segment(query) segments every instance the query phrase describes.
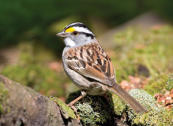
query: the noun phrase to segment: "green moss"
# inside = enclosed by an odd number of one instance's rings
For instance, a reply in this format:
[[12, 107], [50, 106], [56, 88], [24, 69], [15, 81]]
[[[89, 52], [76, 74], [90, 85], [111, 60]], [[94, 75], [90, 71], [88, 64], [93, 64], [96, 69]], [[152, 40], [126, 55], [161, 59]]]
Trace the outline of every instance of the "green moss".
[[134, 114], [130, 109], [128, 112], [128, 117], [130, 121], [131, 119], [131, 124], [134, 125], [151, 126], [172, 126], [173, 124], [172, 119], [173, 115], [173, 111], [169, 111], [164, 109], [165, 108], [157, 107], [155, 99], [150, 95], [146, 92], [142, 90], [136, 89], [134, 89], [129, 92], [129, 93], [143, 105], [148, 111], [147, 113], [141, 114]]
[[113, 94], [112, 95], [112, 99], [113, 103], [114, 111], [116, 115], [122, 115], [122, 114], [125, 110], [127, 106], [124, 104], [124, 103], [117, 95]]
[[144, 88], [146, 91], [152, 95], [157, 94], [155, 93], [159, 93], [165, 90], [165, 89], [169, 90], [173, 89], [173, 79], [172, 75], [168, 75], [164, 74], [162, 75], [160, 75], [156, 77], [155, 78], [150, 80], [146, 86]]
[[173, 31], [173, 27], [169, 26], [163, 26], [157, 29], [152, 29], [148, 31], [143, 32], [143, 30], [135, 28], [130, 28], [120, 33], [116, 34], [115, 39], [116, 47], [115, 45], [114, 53], [116, 53], [112, 56], [112, 60], [115, 65], [116, 69], [117, 79], [120, 81], [125, 79], [127, 80], [129, 75], [134, 75], [148, 77], [150, 76], [155, 77], [159, 75], [161, 74], [159, 73], [168, 73], [172, 72], [173, 68], [172, 64], [173, 60], [173, 49], [172, 51], [173, 45], [173, 35], [172, 37]]
[[129, 94], [132, 96], [142, 105], [149, 111], [152, 110], [157, 110], [160, 108], [157, 107], [155, 99], [152, 97], [154, 96], [152, 96], [145, 91], [140, 89], [133, 89], [129, 91]]
[[[105, 98], [100, 96], [87, 96], [85, 97], [79, 101], [74, 105], [77, 110], [77, 114], [79, 115], [82, 122], [84, 126], [89, 126], [87, 125], [96, 126], [109, 125], [113, 125], [114, 120], [113, 117], [113, 108], [111, 108], [111, 106]], [[70, 102], [73, 98], [74, 99], [80, 95], [80, 92], [77, 92], [70, 94], [69, 98], [70, 99], [66, 100]]]
[[[153, 110], [158, 110], [159, 108], [157, 107], [155, 99], [149, 94], [145, 91], [140, 89], [133, 89], [129, 91], [129, 94], [135, 98], [140, 104], [144, 106], [144, 109], [145, 107], [148, 111]], [[130, 107], [126, 107], [128, 106], [116, 95], [112, 94], [112, 98], [114, 106], [114, 110], [116, 115], [122, 115], [123, 113], [123, 112], [127, 111], [129, 114], [129, 118], [131, 118], [131, 119], [135, 116], [133, 111]]]
[[3, 107], [4, 101], [5, 100], [7, 99], [8, 94], [8, 90], [5, 88], [3, 83], [1, 81], [0, 84], [0, 113], [3, 113], [4, 111]]
[[136, 119], [133, 119], [132, 124], [132, 125], [136, 125], [149, 126], [172, 126], [173, 124], [173, 119], [172, 121], [173, 115], [173, 111], [169, 111], [164, 109], [162, 109], [158, 111], [151, 111], [142, 115], [139, 115], [134, 118]]
[[[159, 109], [156, 104], [156, 102], [154, 98], [149, 94], [145, 91], [140, 89], [133, 89], [129, 91], [129, 94], [135, 98], [147, 111], [152, 111], [150, 110], [156, 111], [160, 110]], [[133, 111], [132, 108], [128, 107], [128, 109], [126, 110], [128, 114], [128, 118], [130, 121], [135, 119], [136, 116], [140, 116], [142, 114], [138, 114]]]
[[60, 106], [61, 110], [62, 111], [64, 116], [66, 119], [70, 117], [71, 118], [76, 119], [76, 116], [73, 110], [68, 106], [61, 100], [55, 97], [54, 97], [50, 98], [50, 99], [55, 102]]
[[[77, 110], [77, 114], [79, 115], [82, 122], [84, 126], [92, 125], [95, 126], [113, 125], [118, 124], [118, 122], [118, 121], [123, 120], [123, 123], [128, 123], [128, 125], [141, 126], [172, 126], [173, 124], [172, 119], [173, 115], [173, 111], [168, 111], [161, 107], [158, 107], [154, 98], [149, 94], [145, 91], [140, 89], [133, 89], [128, 92], [132, 96], [145, 107], [148, 111], [148, 112], [141, 114], [137, 114], [129, 107], [122, 102], [116, 95], [112, 95], [112, 101], [114, 106], [115, 107], [111, 108], [110, 101], [109, 102], [102, 97], [98, 96], [87, 96], [79, 101], [74, 105]], [[81, 92], [76, 92], [72, 94], [71, 94], [69, 98], [69, 102], [74, 99], [81, 94], [79, 93]], [[116, 114], [111, 113], [114, 110]], [[116, 120], [117, 122], [114, 122]]]

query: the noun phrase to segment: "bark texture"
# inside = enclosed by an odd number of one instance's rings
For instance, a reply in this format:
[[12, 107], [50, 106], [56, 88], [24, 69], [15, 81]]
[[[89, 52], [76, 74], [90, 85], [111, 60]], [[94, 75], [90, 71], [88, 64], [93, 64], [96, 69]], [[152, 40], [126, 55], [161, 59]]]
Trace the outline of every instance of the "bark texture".
[[82, 124], [79, 124], [77, 120], [73, 119], [64, 119], [61, 113], [60, 107], [54, 102], [52, 101], [48, 98], [40, 94], [29, 88], [10, 80], [4, 76], [0, 75], [0, 83], [1, 87], [0, 98], [0, 103], [1, 107], [0, 112], [0, 126], [79, 126]]

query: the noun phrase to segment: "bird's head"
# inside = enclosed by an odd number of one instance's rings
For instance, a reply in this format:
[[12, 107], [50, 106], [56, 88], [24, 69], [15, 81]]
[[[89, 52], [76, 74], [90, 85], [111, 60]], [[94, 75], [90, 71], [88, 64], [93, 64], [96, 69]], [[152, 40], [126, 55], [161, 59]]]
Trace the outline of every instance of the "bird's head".
[[57, 36], [59, 36], [63, 38], [64, 38], [64, 39], [66, 46], [70, 46], [71, 47], [85, 44], [91, 42], [95, 41], [95, 35], [90, 31], [92, 30], [88, 30], [90, 29], [85, 26], [87, 25], [83, 25], [85, 24], [78, 22], [74, 22], [76, 23], [72, 23], [66, 26], [62, 32], [58, 33], [57, 32]]

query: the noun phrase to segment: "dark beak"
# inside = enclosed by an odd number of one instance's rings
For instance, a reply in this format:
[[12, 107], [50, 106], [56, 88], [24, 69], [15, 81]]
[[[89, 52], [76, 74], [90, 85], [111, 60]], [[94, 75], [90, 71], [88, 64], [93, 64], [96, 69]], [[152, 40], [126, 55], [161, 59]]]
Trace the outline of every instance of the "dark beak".
[[67, 32], [66, 34], [63, 30], [63, 32], [60, 32], [56, 34], [56, 36], [63, 37], [67, 37]]

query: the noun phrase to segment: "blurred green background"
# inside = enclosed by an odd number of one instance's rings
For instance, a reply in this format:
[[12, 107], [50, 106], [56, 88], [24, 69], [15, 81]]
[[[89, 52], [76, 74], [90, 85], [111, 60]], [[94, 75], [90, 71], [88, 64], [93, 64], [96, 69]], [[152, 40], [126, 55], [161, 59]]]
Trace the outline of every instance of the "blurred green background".
[[[0, 72], [14, 80], [31, 87], [45, 95], [51, 95], [65, 97], [71, 90], [72, 92], [75, 88], [65, 75], [61, 63], [61, 55], [64, 44], [55, 34], [63, 29], [63, 27], [72, 22], [77, 21], [83, 22], [95, 32], [97, 36], [103, 36], [110, 31], [115, 29], [125, 23], [130, 21], [136, 17], [148, 12], [152, 12], [167, 22], [166, 26], [154, 26], [150, 28], [145, 32], [141, 29], [132, 27], [118, 33], [109, 39], [113, 40], [112, 44], [115, 44], [108, 51], [112, 58], [117, 71], [117, 78], [118, 82], [128, 79], [129, 76], [136, 76], [147, 79], [153, 79], [164, 74], [164, 77], [170, 74], [173, 70], [172, 63], [173, 31], [171, 24], [173, 20], [173, 8], [172, 10], [173, 1], [169, 0], [104, 0], [36, 0], [17, 0], [13, 1], [9, 0], [0, 0]], [[142, 21], [147, 23], [147, 19]], [[145, 89], [151, 90], [150, 87]]]
[[[110, 1], [104, 0], [89, 0], [85, 1], [81, 0], [71, 0], [73, 1], [65, 0], [36, 0], [38, 1], [32, 0], [18, 0], [14, 1], [8, 0], [1, 0], [0, 3], [0, 48], [9, 45], [13, 45], [20, 42], [20, 40], [33, 40], [37, 41], [46, 46], [56, 51], [63, 46], [56, 43], [57, 39], [54, 32], [59, 30], [63, 27], [60, 25], [65, 25], [69, 22], [74, 21], [81, 21], [92, 27], [90, 22], [91, 18], [95, 18], [103, 21], [110, 27], [118, 25], [125, 22], [142, 13], [152, 10], [156, 12], [164, 17], [168, 19], [173, 20], [173, 16], [172, 9], [173, 2], [170, 0], [151, 0], [153, 1], [145, 0], [108, 0]], [[52, 30], [50, 26], [54, 23], [60, 23], [59, 26], [61, 28]], [[63, 19], [70, 18], [66, 23]]]

